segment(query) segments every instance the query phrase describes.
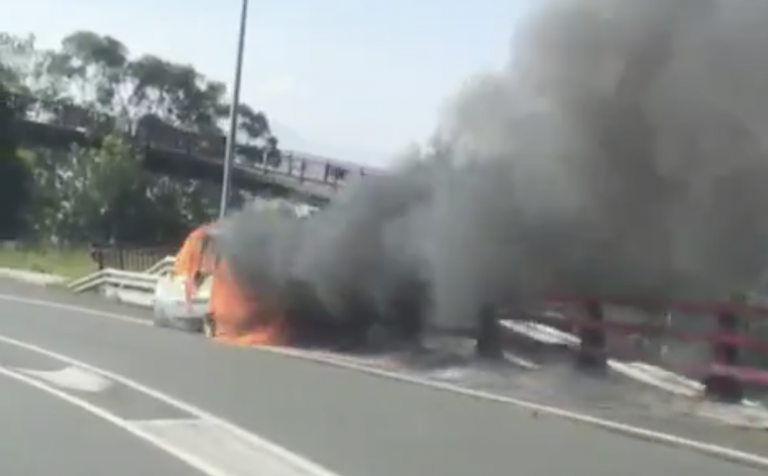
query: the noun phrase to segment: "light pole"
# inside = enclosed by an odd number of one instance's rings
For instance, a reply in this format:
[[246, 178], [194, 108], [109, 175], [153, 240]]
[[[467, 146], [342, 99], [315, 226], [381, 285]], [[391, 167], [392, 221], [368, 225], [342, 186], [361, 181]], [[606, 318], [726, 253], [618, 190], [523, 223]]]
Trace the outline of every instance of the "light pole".
[[242, 0], [237, 53], [233, 90], [229, 115], [229, 127], [226, 142], [226, 150], [224, 160], [222, 188], [220, 203], [219, 218], [224, 218], [230, 198], [231, 178], [234, 160], [238, 120], [238, 106], [239, 108], [243, 57], [245, 42], [247, 23], [248, 0]]

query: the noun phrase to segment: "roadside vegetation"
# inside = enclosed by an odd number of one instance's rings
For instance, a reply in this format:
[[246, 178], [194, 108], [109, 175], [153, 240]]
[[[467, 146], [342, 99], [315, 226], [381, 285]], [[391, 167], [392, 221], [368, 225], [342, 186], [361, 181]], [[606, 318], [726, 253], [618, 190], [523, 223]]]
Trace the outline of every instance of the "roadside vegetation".
[[68, 278], [77, 278], [93, 272], [96, 266], [87, 249], [42, 247], [38, 248], [30, 247], [21, 248], [7, 244], [0, 246], [0, 268], [8, 268], [25, 270], [61, 276]]

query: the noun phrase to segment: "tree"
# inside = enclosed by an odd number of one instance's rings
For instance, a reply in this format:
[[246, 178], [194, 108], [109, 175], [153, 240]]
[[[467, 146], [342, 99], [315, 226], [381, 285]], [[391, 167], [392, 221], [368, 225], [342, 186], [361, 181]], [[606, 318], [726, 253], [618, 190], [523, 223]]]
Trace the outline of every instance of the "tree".
[[[34, 36], [22, 38], [0, 33], [0, 78], [13, 85], [14, 91], [34, 96], [25, 111], [26, 118], [53, 124], [60, 124], [70, 131], [83, 130], [89, 138], [70, 148], [29, 146], [27, 164], [34, 169], [35, 192], [27, 215], [34, 217], [33, 230], [38, 236], [52, 236], [63, 241], [97, 240], [147, 242], [175, 240], [190, 227], [210, 219], [216, 213], [220, 191], [218, 185], [152, 175], [142, 168], [134, 151], [126, 141], [124, 133], [142, 118], [153, 117], [175, 128], [175, 134], [195, 134], [201, 137], [221, 137], [229, 110], [224, 84], [205, 77], [191, 66], [179, 64], [151, 55], [132, 58], [126, 45], [115, 38], [79, 30], [63, 39], [60, 48], [49, 50], [36, 48]], [[258, 158], [279, 155], [276, 138], [272, 136], [266, 115], [241, 104], [239, 130], [250, 142], [258, 145]], [[36, 134], [43, 134], [27, 122], [24, 130]], [[29, 136], [16, 134], [29, 143]], [[61, 141], [72, 142], [68, 135]]]

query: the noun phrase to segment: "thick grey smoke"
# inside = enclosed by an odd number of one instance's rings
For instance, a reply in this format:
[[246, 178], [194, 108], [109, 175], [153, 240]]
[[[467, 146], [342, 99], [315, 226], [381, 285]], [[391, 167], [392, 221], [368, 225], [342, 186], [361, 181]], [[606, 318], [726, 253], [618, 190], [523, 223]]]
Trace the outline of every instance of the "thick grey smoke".
[[225, 249], [243, 281], [256, 290], [274, 292], [289, 299], [288, 283], [302, 282], [331, 319], [407, 318], [395, 301], [409, 292], [425, 296], [430, 325], [445, 329], [473, 328], [483, 302], [519, 302], [548, 293], [637, 296], [651, 298], [721, 296], [757, 280], [768, 255], [768, 74], [768, 2], [752, 0], [546, 0], [515, 33], [509, 62], [501, 71], [486, 73], [467, 82], [437, 132], [435, 149], [392, 170], [387, 176], [367, 178], [349, 186], [327, 208], [310, 219], [301, 221], [252, 211], [242, 213], [231, 220]]

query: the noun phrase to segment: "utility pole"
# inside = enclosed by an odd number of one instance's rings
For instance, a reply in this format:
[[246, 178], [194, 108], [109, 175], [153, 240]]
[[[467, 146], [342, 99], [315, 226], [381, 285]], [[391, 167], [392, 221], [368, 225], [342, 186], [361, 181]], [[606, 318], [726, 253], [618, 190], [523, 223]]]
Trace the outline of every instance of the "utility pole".
[[248, 0], [242, 0], [240, 19], [238, 43], [233, 90], [229, 115], [229, 127], [226, 142], [226, 149], [224, 161], [221, 198], [220, 202], [219, 219], [224, 218], [230, 200], [231, 178], [235, 155], [235, 151], [238, 121], [238, 110], [240, 102], [240, 96], [243, 56], [247, 25]]

